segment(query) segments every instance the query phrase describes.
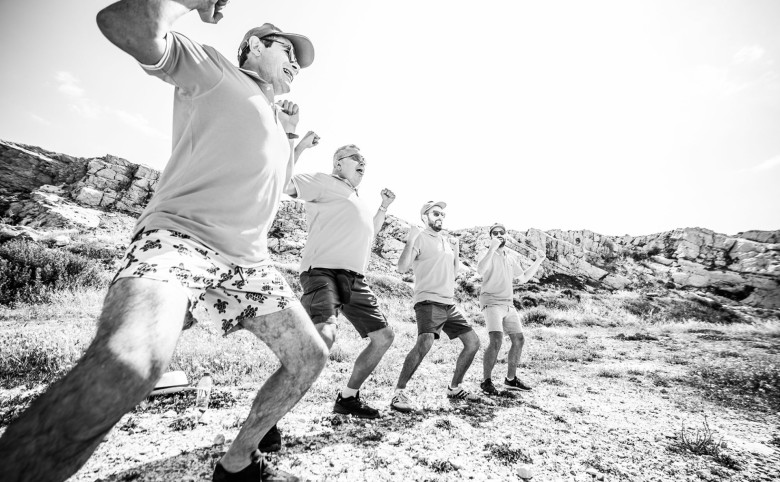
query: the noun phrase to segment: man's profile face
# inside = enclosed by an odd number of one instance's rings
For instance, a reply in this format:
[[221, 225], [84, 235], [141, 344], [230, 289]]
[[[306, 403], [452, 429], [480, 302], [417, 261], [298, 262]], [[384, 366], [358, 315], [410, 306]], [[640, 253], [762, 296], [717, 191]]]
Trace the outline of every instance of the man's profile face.
[[440, 207], [434, 206], [425, 215], [427, 224], [432, 230], [438, 232], [442, 230], [443, 226], [443, 222], [446, 215]]
[[271, 41], [271, 45], [263, 49], [262, 54], [259, 60], [259, 74], [261, 78], [272, 85], [276, 96], [290, 92], [292, 82], [299, 72], [300, 68], [296, 60], [294, 48], [291, 42], [287, 38], [276, 36], [269, 36], [262, 39], [265, 41]]
[[500, 243], [499, 248], [504, 247], [506, 243], [506, 232], [504, 228], [503, 228], [498, 227], [491, 230], [490, 237], [493, 238], [497, 238], [501, 240], [501, 245]]
[[350, 182], [353, 187], [357, 187], [362, 181], [366, 167], [366, 162], [362, 155], [357, 150], [351, 149], [341, 154], [342, 157], [338, 160], [337, 165], [341, 169], [337, 169], [336, 174]]

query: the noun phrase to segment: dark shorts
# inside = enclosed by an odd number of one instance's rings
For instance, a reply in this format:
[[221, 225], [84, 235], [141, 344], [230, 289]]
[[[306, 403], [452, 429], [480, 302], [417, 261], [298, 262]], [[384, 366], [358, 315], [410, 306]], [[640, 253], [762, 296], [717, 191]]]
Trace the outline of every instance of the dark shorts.
[[300, 279], [303, 290], [301, 303], [312, 320], [315, 324], [324, 323], [332, 316], [338, 316], [340, 311], [359, 333], [361, 337], [366, 338], [368, 334], [382, 329], [388, 326], [386, 319], [380, 311], [376, 297], [367, 284], [363, 275], [346, 270], [323, 268], [312, 268], [300, 274]]
[[448, 305], [431, 301], [421, 301], [414, 305], [418, 329], [418, 335], [426, 333], [432, 333], [438, 339], [442, 330], [451, 340], [463, 334], [473, 330], [466, 319], [459, 309], [454, 305]]

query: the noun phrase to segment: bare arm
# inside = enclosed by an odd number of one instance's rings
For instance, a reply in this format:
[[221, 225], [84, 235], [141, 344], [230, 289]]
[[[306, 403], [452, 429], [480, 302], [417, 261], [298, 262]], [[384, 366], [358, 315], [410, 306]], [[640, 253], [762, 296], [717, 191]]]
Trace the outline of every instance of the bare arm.
[[524, 283], [531, 279], [536, 273], [542, 263], [546, 258], [545, 252], [541, 249], [537, 249], [536, 254], [537, 254], [537, 258], [533, 264], [517, 278], [521, 281], [520, 282]]
[[220, 12], [228, 0], [121, 0], [100, 11], [97, 16], [98, 27], [108, 40], [143, 64], [150, 65], [157, 63], [162, 57], [165, 51], [165, 36], [178, 19], [192, 10], [197, 10], [202, 20], [207, 23], [217, 23], [224, 15]]
[[482, 258], [478, 260], [477, 267], [477, 272], [480, 274], [484, 274], [488, 267], [492, 256], [496, 251], [499, 247], [501, 243], [501, 238], [495, 237], [491, 238], [491, 242], [489, 248], [487, 252]]
[[374, 231], [374, 236], [378, 235], [384, 223], [388, 206], [395, 200], [395, 194], [390, 190], [385, 188], [381, 192], [382, 201], [380, 206], [378, 210], [373, 219]]
[[448, 240], [453, 250], [454, 256], [454, 270], [456, 277], [460, 267], [459, 254], [459, 239], [455, 237], [450, 237]]
[[417, 237], [420, 235], [420, 227], [413, 225], [410, 227], [410, 231], [407, 238], [406, 244], [398, 260], [397, 271], [402, 274], [407, 272], [409, 269], [413, 260], [412, 253], [413, 255], [413, 246]]
[[293, 164], [297, 164], [298, 161], [301, 154], [307, 149], [318, 145], [320, 138], [316, 133], [312, 131], [308, 131], [306, 135], [303, 136], [294, 149], [294, 155]]

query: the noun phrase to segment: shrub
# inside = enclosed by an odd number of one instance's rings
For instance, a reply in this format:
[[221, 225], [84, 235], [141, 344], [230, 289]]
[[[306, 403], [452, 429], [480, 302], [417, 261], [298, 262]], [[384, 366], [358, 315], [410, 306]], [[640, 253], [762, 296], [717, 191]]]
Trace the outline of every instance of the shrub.
[[50, 301], [52, 293], [59, 290], [74, 290], [84, 287], [93, 288], [105, 286], [109, 280], [109, 276], [97, 262], [81, 255], [62, 250], [47, 248], [29, 240], [12, 240], [0, 246], [0, 304], [9, 304], [19, 302], [39, 303]]

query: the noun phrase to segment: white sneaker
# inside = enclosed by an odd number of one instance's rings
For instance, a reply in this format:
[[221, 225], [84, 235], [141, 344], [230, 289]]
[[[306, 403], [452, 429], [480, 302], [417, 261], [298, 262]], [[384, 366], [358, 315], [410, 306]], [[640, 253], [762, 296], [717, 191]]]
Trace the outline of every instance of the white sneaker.
[[455, 399], [464, 400], [471, 402], [481, 401], [481, 399], [478, 395], [470, 392], [466, 390], [462, 387], [458, 387], [457, 389], [453, 389], [448, 386], [447, 389], [447, 397], [451, 399]]
[[408, 413], [414, 411], [414, 407], [410, 399], [403, 390], [396, 393], [393, 397], [391, 401], [390, 408], [403, 413]]

